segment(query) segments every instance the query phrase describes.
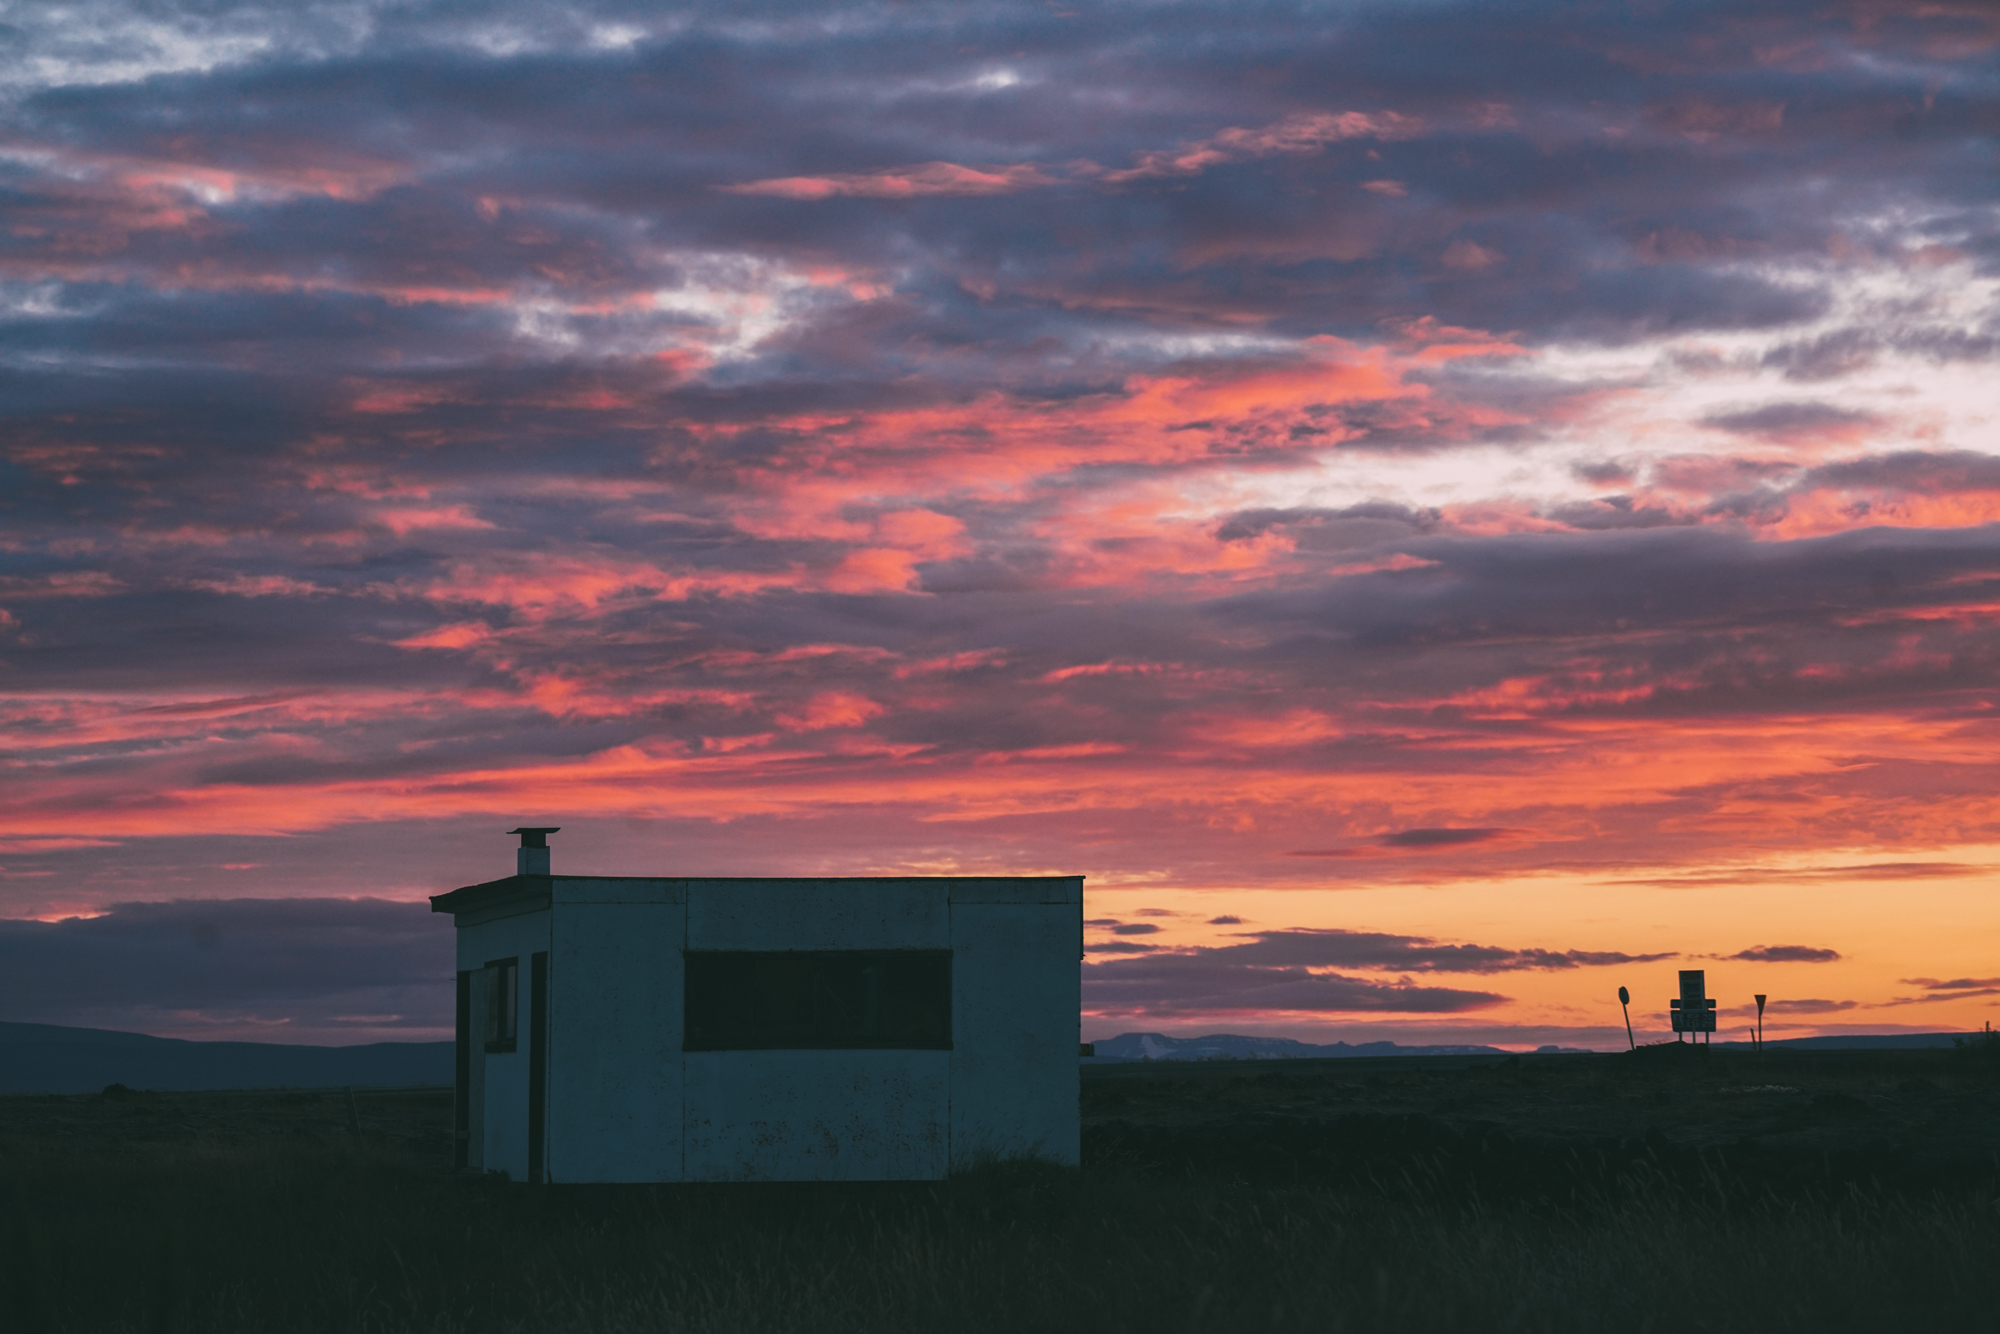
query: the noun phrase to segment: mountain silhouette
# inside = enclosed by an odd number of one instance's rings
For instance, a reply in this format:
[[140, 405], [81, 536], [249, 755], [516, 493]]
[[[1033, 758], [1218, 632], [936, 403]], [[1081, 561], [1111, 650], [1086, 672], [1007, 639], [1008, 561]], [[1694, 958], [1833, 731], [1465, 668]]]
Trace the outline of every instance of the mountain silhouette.
[[175, 1090], [450, 1085], [453, 1080], [453, 1042], [380, 1043], [342, 1047], [182, 1040], [125, 1032], [41, 1024], [0, 1022], [0, 1094], [96, 1092], [115, 1082], [136, 1089]]

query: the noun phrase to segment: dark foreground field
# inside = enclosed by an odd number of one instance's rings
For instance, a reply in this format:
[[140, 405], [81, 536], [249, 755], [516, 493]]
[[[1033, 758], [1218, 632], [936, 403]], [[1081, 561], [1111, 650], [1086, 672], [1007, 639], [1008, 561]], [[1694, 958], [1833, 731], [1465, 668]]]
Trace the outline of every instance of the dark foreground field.
[[448, 1094], [360, 1092], [357, 1137], [340, 1093], [164, 1094], [0, 1099], [0, 1329], [39, 1330], [397, 1331], [1292, 1330], [1859, 1330], [1993, 1327], [2000, 1220], [2000, 1062], [1958, 1052], [1749, 1055], [1401, 1059], [1092, 1068], [1084, 1073], [1085, 1165], [1081, 1172], [1006, 1163], [939, 1185], [782, 1185], [532, 1189], [448, 1175]]

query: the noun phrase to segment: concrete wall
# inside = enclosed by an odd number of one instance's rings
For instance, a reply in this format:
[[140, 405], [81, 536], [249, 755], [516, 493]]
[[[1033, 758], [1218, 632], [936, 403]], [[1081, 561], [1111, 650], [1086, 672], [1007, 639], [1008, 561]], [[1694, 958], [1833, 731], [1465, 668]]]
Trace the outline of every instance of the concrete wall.
[[516, 1182], [528, 1178], [529, 1051], [531, 1016], [531, 954], [550, 949], [551, 913], [545, 910], [462, 927], [457, 932], [457, 968], [479, 971], [488, 961], [510, 957], [518, 958], [517, 1043], [512, 1053], [486, 1053], [482, 1039], [484, 1019], [479, 981], [476, 976], [472, 1056], [479, 1109], [473, 1118], [475, 1139], [470, 1157], [486, 1171], [504, 1171]]

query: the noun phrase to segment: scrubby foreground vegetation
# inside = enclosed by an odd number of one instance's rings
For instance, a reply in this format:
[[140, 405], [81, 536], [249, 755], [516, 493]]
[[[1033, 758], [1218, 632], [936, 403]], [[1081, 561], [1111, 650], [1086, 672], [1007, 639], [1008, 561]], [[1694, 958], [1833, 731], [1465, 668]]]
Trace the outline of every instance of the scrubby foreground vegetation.
[[377, 1152], [235, 1149], [166, 1151], [146, 1162], [88, 1163], [58, 1154], [6, 1165], [5, 1322], [11, 1330], [474, 1331], [1215, 1330], [1815, 1330], [1977, 1326], [1991, 1316], [1991, 1261], [2000, 1251], [2000, 1220], [1982, 1199], [1784, 1201], [1726, 1208], [1666, 1185], [1618, 1204], [1551, 1211], [1446, 1204], [1330, 1190], [1005, 1166], [935, 1187], [714, 1187], [535, 1191], [443, 1178], [429, 1166]]
[[1419, 1151], [1403, 1169], [1337, 1177], [1304, 1164], [1294, 1173], [1126, 1151], [1116, 1132], [1092, 1131], [1082, 1172], [1007, 1163], [939, 1185], [848, 1186], [771, 1185], [536, 1189], [452, 1177], [437, 1167], [445, 1099], [363, 1095], [358, 1138], [338, 1097], [298, 1095], [261, 1113], [247, 1099], [201, 1107], [178, 1094], [111, 1100], [10, 1100], [36, 1115], [0, 1115], [0, 1326], [12, 1331], [795, 1331], [1523, 1330], [1864, 1330], [1985, 1326], [2000, 1228], [1990, 1172], [1970, 1171], [1957, 1185], [1829, 1180], [1743, 1187], [1715, 1159], [1635, 1153], [1571, 1179], [1561, 1192], [1484, 1194]]

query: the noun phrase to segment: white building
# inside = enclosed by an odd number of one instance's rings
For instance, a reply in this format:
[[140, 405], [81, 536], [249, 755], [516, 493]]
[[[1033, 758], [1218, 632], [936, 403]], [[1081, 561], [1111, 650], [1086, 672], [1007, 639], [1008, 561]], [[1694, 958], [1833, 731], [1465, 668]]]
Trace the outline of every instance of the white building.
[[432, 897], [433, 910], [454, 915], [457, 940], [457, 1163], [535, 1183], [758, 1179], [933, 1179], [991, 1157], [1030, 1154], [1068, 1165], [1079, 1161], [1078, 1077], [1082, 877], [778, 879], [551, 875], [546, 828], [522, 828], [516, 875]]

